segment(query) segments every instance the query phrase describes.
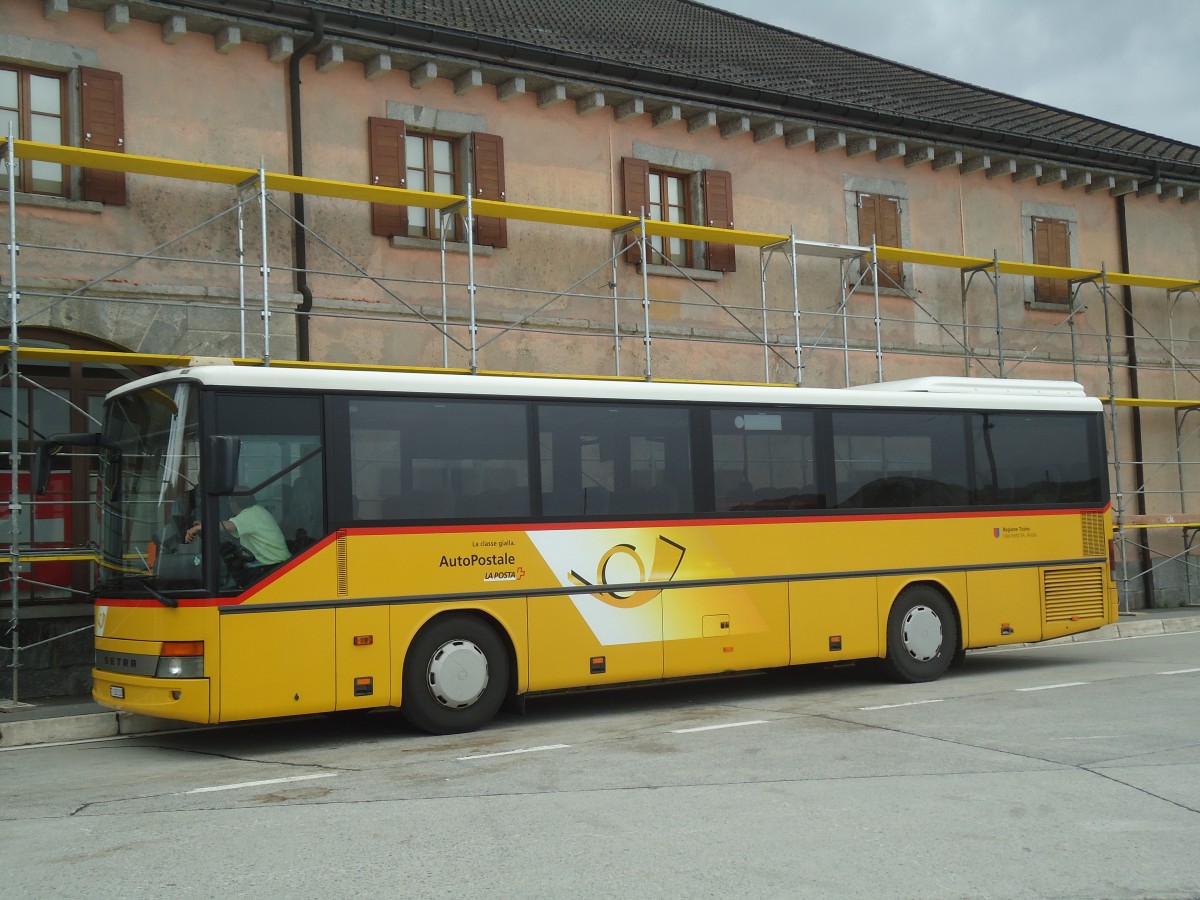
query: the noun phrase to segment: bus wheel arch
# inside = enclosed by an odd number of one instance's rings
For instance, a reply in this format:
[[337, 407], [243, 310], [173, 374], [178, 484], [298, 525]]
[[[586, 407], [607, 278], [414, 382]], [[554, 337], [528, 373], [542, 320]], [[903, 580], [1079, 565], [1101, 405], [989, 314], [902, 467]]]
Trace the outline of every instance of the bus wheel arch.
[[433, 617], [421, 627], [410, 644], [403, 665], [401, 711], [413, 726], [435, 734], [449, 734], [473, 731], [489, 721], [512, 692], [513, 648], [505, 630], [492, 617], [472, 612], [446, 612]]
[[888, 618], [886, 633], [886, 647], [882, 662], [882, 669], [888, 677], [898, 682], [911, 683], [931, 681], [941, 676], [953, 662], [961, 659], [962, 628], [958, 610], [952, 598], [941, 585], [931, 582], [915, 582], [906, 586], [893, 601]]

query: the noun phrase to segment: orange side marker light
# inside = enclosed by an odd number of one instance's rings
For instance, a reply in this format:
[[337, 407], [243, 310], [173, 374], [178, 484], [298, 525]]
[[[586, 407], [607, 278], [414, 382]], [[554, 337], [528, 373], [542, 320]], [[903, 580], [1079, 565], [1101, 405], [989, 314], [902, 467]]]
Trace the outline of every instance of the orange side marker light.
[[168, 657], [192, 657], [204, 655], [204, 641], [169, 641], [163, 642], [160, 656]]

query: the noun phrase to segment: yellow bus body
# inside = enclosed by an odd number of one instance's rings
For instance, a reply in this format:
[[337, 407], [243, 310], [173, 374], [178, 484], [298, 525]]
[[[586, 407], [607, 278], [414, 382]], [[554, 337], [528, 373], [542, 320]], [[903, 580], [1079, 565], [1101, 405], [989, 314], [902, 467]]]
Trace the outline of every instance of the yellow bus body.
[[[517, 695], [795, 665], [885, 657], [889, 609], [903, 590], [914, 584], [933, 585], [949, 600], [958, 620], [960, 649], [1040, 641], [1086, 631], [1117, 621], [1117, 599], [1107, 560], [1110, 512], [1061, 510], [1035, 512], [916, 513], [589, 524], [585, 526], [465, 526], [347, 529], [331, 536], [237, 598], [182, 600], [176, 609], [151, 600], [96, 600], [96, 649], [107, 665], [93, 670], [95, 701], [121, 710], [203, 724], [400, 705], [406, 649], [423, 626], [444, 612], [465, 612], [486, 618], [504, 638], [512, 663], [512, 689]], [[163, 642], [204, 642], [203, 677], [168, 678], [111, 670], [163, 655]]]

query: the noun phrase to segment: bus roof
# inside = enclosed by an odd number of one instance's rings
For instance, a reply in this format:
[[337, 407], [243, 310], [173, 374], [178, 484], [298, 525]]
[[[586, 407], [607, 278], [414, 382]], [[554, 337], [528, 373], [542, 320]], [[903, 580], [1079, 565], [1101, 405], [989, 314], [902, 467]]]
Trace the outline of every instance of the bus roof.
[[1017, 410], [1101, 411], [1101, 400], [1087, 395], [1079, 383], [1016, 379], [929, 377], [843, 388], [809, 388], [792, 385], [751, 385], [572, 377], [472, 374], [445, 372], [408, 372], [280, 367], [255, 367], [207, 364], [163, 372], [137, 380], [111, 391], [110, 398], [145, 387], [177, 381], [190, 381], [213, 387], [249, 389], [331, 392], [439, 394], [469, 397], [579, 399], [740, 404], [1012, 409]]

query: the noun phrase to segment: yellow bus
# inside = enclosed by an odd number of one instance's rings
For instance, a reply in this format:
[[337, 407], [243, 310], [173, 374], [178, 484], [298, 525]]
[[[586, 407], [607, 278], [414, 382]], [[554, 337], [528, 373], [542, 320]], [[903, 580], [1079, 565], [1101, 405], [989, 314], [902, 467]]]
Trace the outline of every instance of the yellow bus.
[[935, 377], [841, 389], [207, 365], [146, 377], [110, 393], [100, 434], [56, 436], [40, 452], [43, 479], [63, 446], [91, 445], [100, 452], [101, 552], [95, 596], [94, 699], [115, 709], [202, 723], [397, 706], [415, 726], [438, 734], [476, 729], [508, 700], [548, 692], [799, 665], [869, 660], [899, 682], [931, 681], [972, 648], [1058, 638], [1117, 620], [1102, 404], [1074, 383]]

